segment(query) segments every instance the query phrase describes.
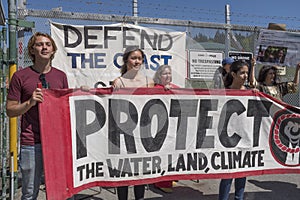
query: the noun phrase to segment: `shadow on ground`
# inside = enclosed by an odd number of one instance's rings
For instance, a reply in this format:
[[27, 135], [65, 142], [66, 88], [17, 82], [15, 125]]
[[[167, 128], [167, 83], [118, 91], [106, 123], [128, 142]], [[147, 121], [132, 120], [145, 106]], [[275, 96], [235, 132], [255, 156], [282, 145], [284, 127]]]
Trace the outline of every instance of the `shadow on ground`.
[[257, 187], [261, 188], [265, 190], [269, 190], [270, 191], [256, 192], [252, 193], [247, 196], [251, 196], [251, 200], [257, 199], [262, 200], [266, 199], [279, 200], [287, 199], [288, 200], [299, 200], [300, 198], [300, 189], [296, 187], [298, 186], [296, 185], [297, 184], [278, 181], [264, 181], [252, 180], [248, 180], [248, 183], [253, 184]]
[[[204, 197], [203, 192], [196, 190], [191, 187], [181, 186], [177, 186], [173, 188], [173, 192], [171, 193], [165, 193], [160, 190], [156, 188], [152, 185], [150, 185], [149, 188], [153, 193], [156, 193], [160, 195], [162, 197], [157, 197], [147, 198], [147, 200], [160, 200], [162, 199], [167, 200], [182, 199], [195, 200], [204, 199], [201, 197]], [[217, 199], [217, 196], [215, 195], [208, 195], [210, 196], [209, 198], [206, 194], [207, 200], [213, 200]]]

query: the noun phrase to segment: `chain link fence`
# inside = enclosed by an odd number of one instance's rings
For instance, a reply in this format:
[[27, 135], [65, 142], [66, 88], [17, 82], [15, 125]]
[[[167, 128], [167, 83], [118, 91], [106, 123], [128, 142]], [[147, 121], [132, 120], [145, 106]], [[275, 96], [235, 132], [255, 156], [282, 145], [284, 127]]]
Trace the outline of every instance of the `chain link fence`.
[[[145, 17], [136, 17], [116, 15], [111, 15], [91, 13], [75, 12], [64, 12], [60, 9], [48, 10], [24, 9], [18, 9], [18, 16], [27, 21], [31, 21], [35, 23], [35, 27], [30, 29], [26, 28], [18, 28], [18, 48], [19, 52], [18, 57], [18, 67], [22, 68], [32, 64], [27, 54], [26, 45], [28, 40], [35, 31], [50, 33], [50, 23], [51, 21], [59, 23], [75, 25], [102, 25], [114, 23], [137, 23], [141, 26], [151, 27], [156, 29], [160, 29], [174, 31], [183, 31], [187, 33], [187, 41], [186, 50], [215, 51], [225, 52], [227, 50], [231, 51], [244, 52], [256, 53], [256, 44], [260, 29], [265, 27], [221, 24], [182, 20], [165, 19]], [[186, 78], [186, 87], [199, 88], [210, 88], [212, 80], [190, 79]], [[298, 94], [286, 95], [284, 100], [288, 103], [298, 106]], [[283, 80], [292, 80], [294, 76], [294, 68], [287, 69], [287, 73]], [[230, 44], [226, 47], [226, 38], [228, 29], [229, 31], [229, 38]]]

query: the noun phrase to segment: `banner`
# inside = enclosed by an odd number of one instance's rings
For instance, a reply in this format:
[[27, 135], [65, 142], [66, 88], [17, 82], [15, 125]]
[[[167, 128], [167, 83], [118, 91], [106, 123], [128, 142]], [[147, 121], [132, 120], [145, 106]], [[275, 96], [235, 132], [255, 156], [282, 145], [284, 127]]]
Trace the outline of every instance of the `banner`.
[[298, 50], [300, 47], [300, 33], [284, 31], [276, 31], [272, 30], [262, 29], [260, 32], [259, 37], [257, 43], [256, 55], [257, 61], [262, 63], [266, 63], [279, 66], [286, 66], [290, 67], [292, 66], [296, 66], [299, 61], [300, 54]]
[[120, 76], [120, 68], [123, 64], [122, 57], [123, 53], [127, 47], [137, 47], [143, 50], [146, 55], [144, 62], [143, 69], [144, 74], [152, 78], [158, 67], [163, 64], [167, 64], [172, 67], [173, 83], [184, 88], [186, 75], [186, 32], [173, 32], [143, 27], [135, 25], [122, 23], [118, 24], [102, 25], [75, 25], [55, 23], [51, 22], [51, 34], [58, 47], [55, 57], [52, 63], [55, 67], [63, 70], [67, 74], [70, 88], [79, 87], [83, 85], [94, 87], [100, 81], [104, 82], [109, 87], [109, 82]]
[[64, 90], [43, 90], [44, 96], [44, 102], [39, 105], [47, 195], [48, 199], [65, 199], [89, 187], [100, 186], [112, 187], [125, 185], [146, 184], [166, 180], [229, 178], [267, 174], [292, 173], [300, 173], [300, 167], [299, 144], [300, 110], [296, 108], [278, 101], [262, 93], [256, 93], [250, 90], [208, 90], [174, 89], [168, 91], [156, 88], [127, 88], [114, 91], [110, 88], [92, 90], [88, 92], [70, 89]]

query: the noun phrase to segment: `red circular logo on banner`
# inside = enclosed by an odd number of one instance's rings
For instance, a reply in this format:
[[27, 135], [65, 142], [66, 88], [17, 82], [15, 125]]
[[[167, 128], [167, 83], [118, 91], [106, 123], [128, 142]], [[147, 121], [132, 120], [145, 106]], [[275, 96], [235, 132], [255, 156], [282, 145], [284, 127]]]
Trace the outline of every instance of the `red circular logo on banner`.
[[287, 110], [282, 110], [277, 112], [273, 120], [274, 120], [271, 127], [270, 142], [270, 148], [273, 155], [277, 162], [285, 166], [300, 166], [300, 114], [292, 113]]

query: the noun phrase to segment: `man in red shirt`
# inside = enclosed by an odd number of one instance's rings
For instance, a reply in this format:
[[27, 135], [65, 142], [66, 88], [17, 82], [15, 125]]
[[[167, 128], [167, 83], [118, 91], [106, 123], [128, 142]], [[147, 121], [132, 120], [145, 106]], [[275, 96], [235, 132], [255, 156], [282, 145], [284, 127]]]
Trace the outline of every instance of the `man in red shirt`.
[[40, 85], [44, 88], [52, 88], [59, 89], [68, 88], [68, 84], [66, 74], [62, 71], [51, 66], [51, 62], [57, 49], [57, 47], [50, 35], [44, 33], [36, 32], [30, 39], [28, 43], [28, 52], [30, 57], [33, 62], [32, 66], [25, 68], [14, 73], [14, 74], [9, 85], [6, 108], [8, 117], [14, 117], [21, 116], [20, 153], [20, 166], [22, 177], [22, 200], [33, 199], [37, 199], [43, 170], [43, 162], [40, 134], [38, 103], [43, 103], [43, 96], [42, 89], [38, 87]]

